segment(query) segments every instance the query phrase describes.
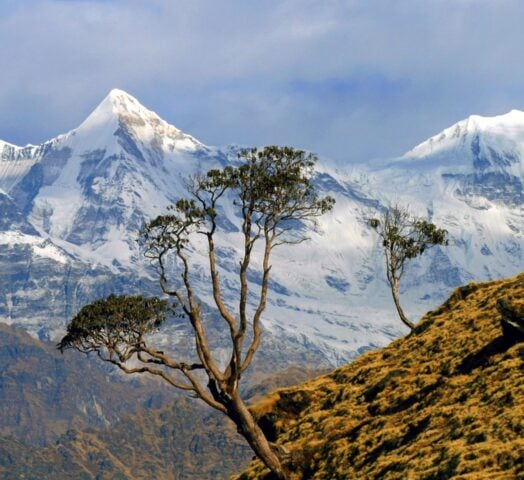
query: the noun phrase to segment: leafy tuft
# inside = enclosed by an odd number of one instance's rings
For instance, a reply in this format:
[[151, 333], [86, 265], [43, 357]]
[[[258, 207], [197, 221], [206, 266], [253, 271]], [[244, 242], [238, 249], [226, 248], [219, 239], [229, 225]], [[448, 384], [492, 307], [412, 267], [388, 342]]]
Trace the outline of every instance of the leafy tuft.
[[137, 344], [141, 342], [144, 335], [158, 329], [165, 320], [168, 309], [167, 301], [155, 297], [151, 298], [146, 298], [142, 296], [110, 295], [105, 299], [99, 300], [83, 307], [68, 325], [66, 334], [57, 347], [61, 352], [67, 349], [75, 348], [84, 352], [95, 351], [104, 346], [109, 349], [118, 347], [122, 344]]

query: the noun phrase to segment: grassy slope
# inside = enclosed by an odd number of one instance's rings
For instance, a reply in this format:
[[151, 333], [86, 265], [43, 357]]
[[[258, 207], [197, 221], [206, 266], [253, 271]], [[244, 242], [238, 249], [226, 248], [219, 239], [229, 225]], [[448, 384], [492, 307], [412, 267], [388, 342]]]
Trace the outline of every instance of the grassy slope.
[[[290, 467], [296, 479], [372, 479], [433, 480], [451, 478], [470, 479], [508, 479], [524, 478], [524, 343], [509, 343], [502, 338], [499, 315], [495, 306], [498, 298], [510, 298], [517, 307], [524, 310], [524, 274], [508, 280], [468, 285], [457, 290], [444, 305], [425, 316], [414, 333], [380, 350], [366, 354], [349, 364], [303, 385], [274, 392], [254, 408], [264, 428], [290, 451]], [[257, 461], [238, 479], [265, 479], [267, 472]]]

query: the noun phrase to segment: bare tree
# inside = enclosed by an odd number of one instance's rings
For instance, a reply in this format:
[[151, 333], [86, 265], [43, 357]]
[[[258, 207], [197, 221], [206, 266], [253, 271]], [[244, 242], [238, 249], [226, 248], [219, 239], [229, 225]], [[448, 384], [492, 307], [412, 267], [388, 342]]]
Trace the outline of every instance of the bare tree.
[[[260, 345], [262, 333], [261, 319], [266, 306], [270, 278], [272, 250], [281, 245], [305, 241], [304, 225], [331, 209], [335, 201], [330, 197], [318, 198], [311, 180], [316, 156], [292, 148], [271, 146], [260, 150], [255, 148], [244, 151], [239, 155], [240, 164], [210, 171], [205, 175], [193, 177], [189, 183], [189, 198], [180, 200], [165, 215], [159, 216], [146, 225], [141, 233], [146, 253], [158, 270], [161, 289], [188, 320], [193, 332], [197, 361], [193, 363], [180, 361], [149, 345], [147, 334], [159, 327], [166, 317], [168, 305], [164, 300], [125, 296], [112, 296], [84, 307], [67, 327], [67, 334], [57, 347], [61, 350], [73, 348], [85, 353], [94, 352], [103, 360], [112, 363], [127, 373], [147, 373], [158, 376], [174, 387], [188, 392], [229, 417], [263, 463], [280, 479], [288, 478], [281, 451], [269, 442], [240, 395], [239, 383], [243, 374], [249, 367]], [[221, 365], [211, 349], [203, 320], [202, 305], [192, 277], [191, 246], [199, 235], [205, 239], [211, 287], [215, 307], [230, 341], [230, 356], [226, 365]], [[234, 309], [224, 299], [217, 260], [215, 240], [220, 223], [220, 205], [227, 202], [239, 213], [239, 232], [243, 245], [238, 268], [239, 287], [237, 305]], [[250, 288], [248, 274], [254, 257], [261, 259], [261, 281], [255, 294]], [[169, 266], [168, 258], [175, 258], [174, 267]], [[256, 306], [249, 310], [248, 301]], [[178, 275], [173, 276], [173, 267]]]
[[386, 262], [386, 276], [391, 289], [394, 302], [401, 321], [412, 330], [416, 327], [413, 322], [408, 319], [401, 307], [399, 293], [399, 284], [409, 260], [421, 255], [429, 248], [436, 245], [448, 245], [447, 230], [439, 228], [431, 222], [412, 215], [407, 208], [396, 205], [387, 209], [380, 217], [369, 220], [369, 224], [377, 232], [381, 239]]

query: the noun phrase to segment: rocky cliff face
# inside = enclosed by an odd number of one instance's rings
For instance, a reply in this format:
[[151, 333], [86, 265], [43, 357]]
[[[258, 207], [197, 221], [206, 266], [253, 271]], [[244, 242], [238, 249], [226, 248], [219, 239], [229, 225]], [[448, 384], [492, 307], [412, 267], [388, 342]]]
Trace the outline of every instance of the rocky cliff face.
[[[390, 203], [402, 203], [450, 231], [452, 246], [433, 250], [412, 266], [401, 288], [407, 312], [414, 318], [440, 302], [456, 286], [468, 281], [496, 278], [514, 274], [524, 262], [523, 172], [524, 168], [524, 113], [513, 112], [495, 118], [470, 117], [408, 152], [404, 157], [371, 165], [359, 165], [344, 170], [329, 167], [326, 161], [317, 166], [315, 181], [321, 193], [333, 195], [338, 200], [334, 212], [320, 220], [308, 243], [275, 251], [272, 270], [273, 280], [264, 325], [271, 343], [285, 342], [293, 351], [311, 352], [336, 365], [366, 350], [380, 346], [404, 332], [395, 316], [385, 279], [383, 261], [377, 239], [367, 225], [367, 220]], [[0, 281], [0, 319], [21, 326], [41, 338], [57, 338], [72, 315], [85, 303], [113, 292], [159, 294], [155, 276], [144, 259], [136, 240], [139, 227], [183, 194], [186, 175], [236, 161], [237, 147], [222, 148], [208, 147], [160, 118], [126, 93], [115, 89], [78, 128], [38, 146], [18, 147], [0, 142], [0, 219], [0, 264], [4, 273]], [[224, 208], [219, 241], [221, 272], [228, 304], [237, 304], [239, 242], [236, 236], [234, 209]], [[211, 304], [204, 248], [198, 245], [192, 256], [201, 301]], [[178, 342], [171, 330], [159, 340], [164, 343]], [[253, 270], [251, 280], [255, 285], [259, 278]]]

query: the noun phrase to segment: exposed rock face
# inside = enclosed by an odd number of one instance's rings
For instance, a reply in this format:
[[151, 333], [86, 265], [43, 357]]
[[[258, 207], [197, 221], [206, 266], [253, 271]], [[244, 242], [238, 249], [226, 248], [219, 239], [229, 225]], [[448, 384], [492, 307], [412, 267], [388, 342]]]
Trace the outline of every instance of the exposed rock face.
[[8, 195], [0, 191], [0, 211], [2, 214], [0, 217], [0, 232], [14, 231], [30, 235], [38, 235], [37, 231], [29, 222], [26, 217]]
[[504, 336], [510, 341], [519, 342], [524, 341], [524, 304], [519, 308], [508, 300], [506, 299], [500, 299], [497, 303], [497, 308], [501, 316], [501, 323]]

